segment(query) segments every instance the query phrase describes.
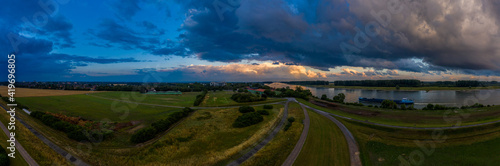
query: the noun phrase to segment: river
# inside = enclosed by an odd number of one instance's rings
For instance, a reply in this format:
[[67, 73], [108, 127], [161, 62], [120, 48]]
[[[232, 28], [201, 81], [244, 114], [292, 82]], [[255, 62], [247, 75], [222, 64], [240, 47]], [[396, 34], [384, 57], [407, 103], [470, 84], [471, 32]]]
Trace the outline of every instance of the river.
[[[484, 105], [500, 105], [500, 89], [488, 90], [443, 90], [421, 91], [388, 90], [378, 90], [356, 89], [330, 88], [312, 87], [302, 86], [302, 87], [311, 91], [314, 96], [321, 97], [322, 94], [326, 94], [330, 98], [340, 93], [344, 93], [346, 96], [345, 102], [358, 102], [359, 97], [399, 100], [403, 98], [406, 98], [414, 100], [416, 108], [421, 108], [429, 103], [450, 106], [450, 107], [454, 106], [458, 107], [466, 105], [472, 105], [475, 103], [480, 103]], [[280, 88], [288, 86], [293, 89], [298, 85], [292, 85], [281, 83], [265, 84], [274, 88]], [[374, 104], [372, 103], [363, 103], [366, 104]]]

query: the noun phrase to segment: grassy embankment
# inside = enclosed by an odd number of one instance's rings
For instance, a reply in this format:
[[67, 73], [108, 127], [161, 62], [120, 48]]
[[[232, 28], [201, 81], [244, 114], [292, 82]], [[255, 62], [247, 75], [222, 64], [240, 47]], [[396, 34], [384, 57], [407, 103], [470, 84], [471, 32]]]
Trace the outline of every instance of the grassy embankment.
[[[13, 166], [28, 166], [28, 165], [21, 154], [16, 152], [15, 157], [16, 158], [12, 158], [8, 157], [8, 158], [10, 161], [10, 165]], [[0, 136], [0, 144], [3, 149], [7, 152], [7, 154], [11, 152], [7, 148], [9, 145], [10, 147], [9, 142], [5, 141], [11, 138], [9, 137], [2, 130]], [[2, 122], [7, 128], [8, 124], [4, 122], [8, 122], [3, 120], [3, 116], [2, 118]], [[2, 113], [0, 114], [6, 114], [2, 108]], [[17, 140], [17, 137], [16, 138]]]
[[[420, 130], [398, 129], [368, 125], [342, 119], [340, 119], [343, 124], [346, 125], [356, 138], [359, 144], [363, 165], [399, 165], [401, 162], [400, 157], [406, 161], [410, 161], [410, 157], [413, 152], [415, 154], [420, 153], [424, 155], [422, 159], [418, 157], [411, 157], [418, 162], [422, 160], [423, 165], [494, 165], [500, 161], [500, 124], [494, 124], [485, 126], [469, 128], [444, 130]], [[415, 141], [419, 141], [427, 149], [433, 153], [428, 153], [417, 145]], [[433, 150], [433, 146], [437, 147]]]
[[[420, 127], [449, 127], [455, 125], [457, 121], [452, 119], [456, 117], [468, 117], [461, 120], [461, 125], [466, 125], [490, 122], [500, 120], [500, 106], [496, 106], [471, 109], [447, 110], [434, 110], [430, 111], [420, 110], [401, 110], [377, 108], [366, 107], [346, 105], [335, 103], [331, 107], [327, 108], [316, 105], [308, 101], [301, 99], [297, 99], [302, 103], [314, 108], [327, 112], [342, 116], [349, 117], [355, 119], [377, 123], [399, 126]], [[445, 114], [448, 121], [445, 120]]]
[[[24, 147], [33, 159], [40, 165], [72, 165], [66, 161], [67, 160], [53, 150], [40, 140], [32, 133], [19, 122], [16, 122], [16, 138], [20, 144]], [[10, 115], [7, 114], [5, 110], [2, 109], [0, 116], [0, 120], [5, 126], [9, 121]], [[11, 159], [11, 164], [27, 165], [27, 164], [18, 152], [15, 160]], [[2, 140], [2, 145], [5, 149], [7, 137], [4, 133], [0, 138]], [[18, 107], [17, 110], [16, 116], [22, 116], [24, 113]], [[2, 105], [6, 106], [6, 103], [4, 101], [0, 101]]]
[[298, 166], [305, 165], [350, 165], [350, 159], [348, 147], [346, 140], [341, 130], [337, 127], [335, 123], [323, 116], [313, 111], [308, 109], [308, 113], [310, 118], [310, 127], [307, 139], [305, 144], [300, 154], [294, 164]]
[[291, 124], [293, 125], [286, 131], [280, 130], [279, 132], [269, 143], [256, 153], [253, 157], [242, 163], [242, 166], [261, 165], [265, 165], [272, 166], [270, 165], [280, 166], [286, 159], [290, 153], [294, 148], [301, 135], [304, 125], [303, 126], [304, 115], [303, 111], [299, 104], [291, 102], [288, 108], [288, 117], [293, 117], [297, 120]]
[[[465, 87], [438, 87], [434, 86], [432, 87], [400, 87], [400, 89], [398, 90], [405, 91], [403, 90], [410, 91], [418, 91], [443, 90], [472, 90], [491, 89], [500, 89], [500, 86], [496, 86], [478, 87], [471, 87], [473, 88]], [[350, 89], [358, 89], [377, 90], [397, 90], [396, 87], [377, 87], [357, 86], [344, 86], [324, 85], [301, 85], [303, 86], [318, 87], [327, 88], [331, 88]]]

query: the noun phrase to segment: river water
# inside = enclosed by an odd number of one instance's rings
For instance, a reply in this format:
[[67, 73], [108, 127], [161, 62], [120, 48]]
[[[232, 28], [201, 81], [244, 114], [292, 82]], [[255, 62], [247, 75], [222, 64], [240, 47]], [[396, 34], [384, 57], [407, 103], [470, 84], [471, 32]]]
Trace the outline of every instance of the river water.
[[[421, 91], [385, 90], [350, 89], [334, 88], [322, 88], [302, 86], [302, 87], [311, 91], [314, 96], [321, 97], [322, 94], [326, 94], [330, 98], [340, 93], [344, 93], [346, 96], [346, 102], [358, 102], [359, 97], [388, 99], [395, 100], [400, 100], [403, 98], [413, 99], [415, 103], [415, 108], [421, 108], [428, 104], [428, 103], [459, 107], [465, 105], [472, 105], [475, 103], [480, 103], [484, 105], [500, 105], [500, 89], [490, 90], [443, 90]], [[293, 89], [298, 85], [292, 85], [281, 83], [266, 84], [274, 88], [280, 88], [288, 86]], [[366, 104], [374, 104], [372, 103], [363, 103]]]

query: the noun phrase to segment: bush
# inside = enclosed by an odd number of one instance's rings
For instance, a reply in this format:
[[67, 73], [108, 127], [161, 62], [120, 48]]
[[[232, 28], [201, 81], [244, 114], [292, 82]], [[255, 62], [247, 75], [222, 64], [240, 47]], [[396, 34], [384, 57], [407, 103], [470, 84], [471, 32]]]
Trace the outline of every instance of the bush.
[[130, 141], [133, 143], [142, 143], [152, 139], [155, 137], [157, 132], [155, 128], [150, 126], [139, 130], [134, 133], [131, 137]]
[[84, 133], [88, 133], [88, 130], [84, 129], [81, 127], [79, 128], [68, 133], [67, 132], [67, 137], [74, 140], [79, 141], [84, 141], [88, 140], [88, 138], [86, 134]]
[[382, 108], [397, 109], [397, 105], [398, 106], [394, 101], [390, 100], [384, 100], [381, 104], [380, 108], [381, 107]]
[[4, 148], [0, 146], [0, 166], [9, 166], [10, 164], [10, 160], [7, 154], [7, 153]]
[[266, 110], [260, 110], [256, 112], [260, 113], [258, 114], [265, 115], [269, 115], [269, 112]]
[[253, 125], [263, 121], [263, 117], [258, 113], [256, 112], [252, 112], [250, 113], [246, 113], [238, 117], [233, 124], [233, 127], [237, 128], [241, 128]]
[[173, 123], [168, 119], [163, 119], [159, 120], [151, 124], [152, 127], [155, 128], [156, 131], [159, 132], [167, 130]]
[[406, 110], [407, 109], [405, 104], [402, 104], [400, 109], [402, 110]]
[[45, 113], [40, 111], [34, 111], [30, 113], [30, 117], [31, 116], [37, 119], [41, 119], [42, 116], [46, 114]]
[[256, 110], [252, 107], [248, 106], [243, 106], [239, 107], [239, 112], [244, 113], [253, 112]]
[[267, 96], [264, 95], [261, 97], [257, 95], [255, 95], [251, 93], [236, 93], [231, 96], [231, 99], [235, 101], [240, 103], [243, 102], [248, 102], [263, 101], [267, 99]]
[[273, 105], [264, 105], [263, 108], [266, 109], [273, 109]]
[[197, 95], [193, 105], [195, 106], [199, 106], [203, 101], [205, 97], [208, 92], [209, 91], [204, 90], [206, 91], [204, 91], [199, 95]]
[[339, 103], [344, 103], [345, 98], [345, 94], [343, 93], [339, 93], [339, 94], [333, 97], [333, 101]]
[[291, 123], [295, 121], [295, 118], [293, 117], [289, 117], [288, 119], [288, 123], [289, 122]]
[[290, 122], [289, 122], [285, 125], [284, 130], [285, 131], [286, 131], [291, 127], [292, 123]]

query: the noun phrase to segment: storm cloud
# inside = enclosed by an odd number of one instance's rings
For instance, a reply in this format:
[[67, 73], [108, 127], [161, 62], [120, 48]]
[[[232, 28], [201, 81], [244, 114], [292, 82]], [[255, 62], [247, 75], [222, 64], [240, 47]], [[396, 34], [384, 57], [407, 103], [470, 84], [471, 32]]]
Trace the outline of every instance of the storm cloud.
[[[322, 70], [341, 66], [370, 67], [419, 72], [455, 70], [474, 71], [478, 74], [487, 73], [500, 73], [499, 25], [500, 21], [499, 3], [492, 1], [401, 1], [385, 0], [371, 1], [351, 0], [343, 1], [337, 0], [299, 1], [271, 0], [242, 0], [237, 4], [216, 0], [222, 6], [214, 6], [215, 3], [200, 3], [182, 2], [189, 11], [182, 26], [177, 48], [189, 48], [189, 52], [169, 47], [165, 54], [184, 56], [195, 55], [199, 58], [210, 61], [237, 62], [246, 59], [256, 60], [289, 61]], [[351, 46], [350, 52], [342, 52], [341, 43]]]

